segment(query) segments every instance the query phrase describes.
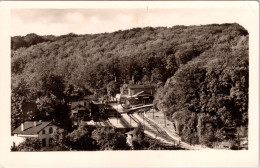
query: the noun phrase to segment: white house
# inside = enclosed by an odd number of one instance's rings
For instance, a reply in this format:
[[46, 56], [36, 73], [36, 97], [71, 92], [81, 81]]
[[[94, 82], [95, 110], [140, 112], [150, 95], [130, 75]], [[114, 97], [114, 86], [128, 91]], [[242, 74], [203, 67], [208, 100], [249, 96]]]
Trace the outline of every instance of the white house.
[[[13, 140], [18, 139], [20, 139], [19, 141], [13, 141], [14, 146], [15, 145], [19, 145], [15, 143], [23, 142], [21, 140], [21, 139], [17, 137], [25, 138], [32, 137], [39, 138], [42, 143], [42, 145], [43, 147], [48, 146], [52, 143], [54, 133], [60, 129], [57, 125], [49, 121], [50, 122], [40, 121], [27, 121], [23, 123], [13, 131], [12, 132], [12, 138]], [[16, 137], [18, 138], [15, 138]]]

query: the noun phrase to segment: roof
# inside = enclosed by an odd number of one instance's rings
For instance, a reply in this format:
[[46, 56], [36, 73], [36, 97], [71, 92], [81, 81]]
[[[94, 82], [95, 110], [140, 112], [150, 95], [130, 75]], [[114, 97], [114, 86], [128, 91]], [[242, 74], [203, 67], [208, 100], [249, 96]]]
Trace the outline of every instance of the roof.
[[91, 101], [92, 100], [91, 96], [85, 96], [83, 97], [73, 97], [71, 98], [71, 102], [78, 102], [84, 100]]
[[153, 95], [144, 93], [140, 94], [136, 94], [131, 97], [142, 97], [143, 98], [148, 97], [150, 97], [148, 98], [153, 97]]
[[150, 85], [142, 85], [134, 84], [130, 84], [129, 83], [128, 88], [132, 89], [137, 88], [156, 88], [154, 86]]
[[75, 105], [71, 105], [71, 109], [73, 110], [77, 109], [80, 110], [84, 110], [88, 109], [84, 106], [80, 104], [73, 104]]
[[71, 106], [71, 110], [72, 109], [79, 106], [80, 104], [82, 107], [86, 107], [83, 105], [84, 102], [89, 103], [92, 101], [87, 101], [79, 100], [77, 101], [72, 101], [70, 105]]
[[[35, 121], [27, 121], [25, 122], [24, 123], [24, 131], [21, 131], [21, 125], [18, 127], [13, 131], [11, 132], [14, 134], [32, 135], [37, 135], [39, 132], [40, 131], [52, 123], [50, 121], [48, 122], [41, 121], [43, 122]], [[36, 122], [36, 126], [34, 126], [34, 122]]]
[[131, 135], [135, 134], [135, 130], [131, 130], [133, 131], [126, 132], [125, 134], [131, 134], [129, 135], [133, 134]]

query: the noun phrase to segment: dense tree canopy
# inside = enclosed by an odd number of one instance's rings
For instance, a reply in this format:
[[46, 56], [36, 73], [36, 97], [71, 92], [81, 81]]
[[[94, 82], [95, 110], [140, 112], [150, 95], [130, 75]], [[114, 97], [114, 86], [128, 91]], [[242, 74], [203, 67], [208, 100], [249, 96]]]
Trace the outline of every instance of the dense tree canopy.
[[[65, 86], [72, 84], [78, 87], [83, 87], [91, 89], [104, 87], [116, 78], [118, 85], [127, 82], [134, 76], [135, 81], [140, 81], [144, 78], [155, 83], [160, 82], [164, 82], [175, 73], [180, 66], [208, 51], [211, 55], [212, 48], [216, 48], [219, 52], [231, 49], [242, 37], [246, 38], [247, 32], [244, 28], [236, 24], [225, 24], [221, 25], [191, 26], [174, 26], [171, 28], [163, 28], [165, 27], [153, 28], [149, 27], [142, 29], [139, 28], [116, 32], [91, 35], [74, 35], [70, 34], [53, 38], [48, 36], [39, 36], [31, 34], [20, 38], [25, 39], [30, 39], [36, 41], [39, 37], [46, 41], [33, 42], [23, 47], [14, 47], [12, 51], [12, 73], [15, 80], [19, 82], [22, 76], [27, 81], [30, 87], [34, 88], [38, 85], [40, 85], [46, 74], [58, 75], [63, 78]], [[12, 45], [16, 45], [20, 42], [18, 37], [12, 37]]]
[[[233, 127], [238, 128], [242, 126], [247, 127], [248, 121], [248, 86], [249, 82], [248, 65], [248, 36], [242, 36], [233, 38], [235, 39], [230, 41], [231, 45], [227, 43], [220, 45], [213, 46], [210, 50], [206, 51], [191, 62], [187, 63], [177, 70], [175, 74], [166, 82], [165, 86], [157, 91], [156, 99], [155, 103], [160, 109], [164, 109], [169, 116], [172, 116], [172, 120], [177, 120], [179, 123], [179, 132], [186, 141], [192, 141], [202, 143], [212, 141], [217, 141], [218, 133], [224, 133], [223, 130]], [[195, 141], [193, 136], [196, 136]]]

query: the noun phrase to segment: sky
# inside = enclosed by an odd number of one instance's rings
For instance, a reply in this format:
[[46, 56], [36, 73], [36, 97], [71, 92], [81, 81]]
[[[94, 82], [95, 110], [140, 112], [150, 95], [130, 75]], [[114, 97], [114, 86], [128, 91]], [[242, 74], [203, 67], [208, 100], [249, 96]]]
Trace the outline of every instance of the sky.
[[61, 35], [70, 33], [81, 34], [92, 34], [117, 31], [120, 30], [130, 29], [136, 27], [144, 27], [148, 26], [155, 27], [162, 26], [167, 27], [171, 27], [175, 25], [201, 25], [217, 23], [237, 23], [247, 28], [248, 24], [248, 14], [250, 13], [247, 8], [235, 8], [231, 10], [231, 8], [176, 8], [149, 8], [148, 6], [145, 8], [126, 8], [122, 9], [114, 8], [105, 8], [63, 9], [37, 9], [19, 8], [11, 9], [11, 36], [24, 35], [31, 33], [35, 33], [39, 35]]

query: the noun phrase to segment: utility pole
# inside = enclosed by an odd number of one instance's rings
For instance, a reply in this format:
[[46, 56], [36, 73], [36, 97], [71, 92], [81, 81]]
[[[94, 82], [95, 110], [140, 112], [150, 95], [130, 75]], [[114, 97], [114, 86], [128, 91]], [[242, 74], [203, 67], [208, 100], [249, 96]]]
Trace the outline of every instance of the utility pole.
[[144, 110], [143, 113], [143, 122], [144, 128], [145, 130], [145, 126], [144, 117]]
[[238, 142], [238, 147], [240, 150], [240, 141], [239, 132], [237, 136]]
[[77, 126], [79, 126], [79, 117], [77, 112]]
[[118, 122], [118, 111], [117, 113], [117, 124]]
[[166, 126], [166, 115], [164, 111], [164, 116], [165, 128]]
[[118, 123], [118, 112], [119, 114], [118, 109], [118, 105], [117, 108], [117, 125]]
[[154, 106], [153, 108], [153, 120], [154, 118]]
[[130, 118], [130, 128], [131, 126], [131, 116], [129, 116]]

